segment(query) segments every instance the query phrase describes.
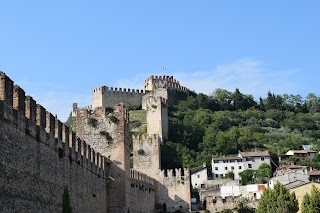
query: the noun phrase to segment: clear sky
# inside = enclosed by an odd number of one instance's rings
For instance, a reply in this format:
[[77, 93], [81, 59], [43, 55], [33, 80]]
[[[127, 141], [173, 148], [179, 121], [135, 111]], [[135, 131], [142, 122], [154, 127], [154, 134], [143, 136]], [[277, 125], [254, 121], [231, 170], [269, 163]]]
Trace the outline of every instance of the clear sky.
[[68, 118], [73, 101], [82, 106], [90, 105], [92, 89], [103, 85], [116, 87], [141, 88], [144, 79], [151, 75], [174, 75], [182, 84], [197, 92], [209, 94], [217, 87], [233, 91], [238, 87], [242, 93], [254, 95], [257, 100], [260, 96], [264, 98], [269, 90], [276, 94], [299, 94], [304, 97], [309, 93], [320, 95], [319, 79], [320, 45], [320, 1], [314, 0], [303, 1], [281, 0], [258, 1], [254, 0], [203, 0], [199, 1], [179, 0], [143, 1], [102, 0], [88, 1], [81, 0], [29, 1], [0, 0], [0, 69], [19, 85], [41, 105], [64, 121]]

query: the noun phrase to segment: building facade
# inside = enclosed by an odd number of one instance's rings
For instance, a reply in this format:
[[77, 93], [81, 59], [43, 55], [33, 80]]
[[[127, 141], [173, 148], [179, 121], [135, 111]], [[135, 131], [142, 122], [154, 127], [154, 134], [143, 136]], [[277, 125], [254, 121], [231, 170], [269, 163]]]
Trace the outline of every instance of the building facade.
[[264, 151], [260, 152], [239, 152], [238, 156], [234, 157], [227, 157], [213, 158], [212, 161], [212, 170], [213, 178], [216, 179], [221, 179], [225, 177], [229, 172], [233, 172], [234, 174], [234, 179], [240, 179], [239, 173], [247, 169], [251, 169], [255, 170], [258, 169], [261, 164], [265, 163], [269, 165], [270, 167], [271, 163], [271, 160], [270, 155], [267, 151]]

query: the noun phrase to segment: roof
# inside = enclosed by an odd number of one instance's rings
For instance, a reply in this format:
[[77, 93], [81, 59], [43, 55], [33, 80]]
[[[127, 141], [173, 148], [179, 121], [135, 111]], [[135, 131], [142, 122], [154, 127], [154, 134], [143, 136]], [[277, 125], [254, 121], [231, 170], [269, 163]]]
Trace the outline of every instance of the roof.
[[316, 170], [312, 171], [308, 171], [308, 175], [313, 176], [313, 175], [316, 176], [320, 175], [320, 170]]
[[270, 155], [268, 151], [257, 151], [253, 152], [239, 152], [239, 156], [244, 157], [257, 157], [270, 156]]
[[204, 169], [207, 169], [207, 167], [201, 166], [198, 167], [192, 168], [190, 170], [191, 175], [192, 174], [194, 174]]
[[295, 165], [284, 165], [286, 166], [279, 167], [275, 170], [289, 169], [307, 169], [307, 166]]
[[310, 150], [289, 150], [287, 153], [290, 151], [291, 151], [295, 154], [303, 154], [312, 153], [316, 153], [316, 151]]
[[237, 156], [231, 157], [233, 156], [229, 157], [224, 157], [212, 158], [212, 160], [241, 160], [242, 158]]
[[285, 187], [289, 190], [305, 185], [312, 182], [308, 181], [305, 181], [297, 180], [295, 181], [294, 181], [284, 185], [284, 187]]

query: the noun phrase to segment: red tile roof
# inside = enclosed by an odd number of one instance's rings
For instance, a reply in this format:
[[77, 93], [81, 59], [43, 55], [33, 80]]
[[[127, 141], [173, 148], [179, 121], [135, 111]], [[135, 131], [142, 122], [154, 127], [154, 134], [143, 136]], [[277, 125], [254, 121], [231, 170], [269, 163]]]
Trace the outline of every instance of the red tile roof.
[[308, 171], [308, 175], [312, 176], [313, 175], [320, 175], [320, 170], [315, 170], [313, 171]]
[[268, 151], [257, 151], [253, 152], [240, 152], [239, 155], [243, 157], [257, 157], [270, 156], [270, 155]]
[[316, 153], [316, 151], [310, 150], [288, 150], [291, 151], [295, 154], [303, 154], [312, 153]]

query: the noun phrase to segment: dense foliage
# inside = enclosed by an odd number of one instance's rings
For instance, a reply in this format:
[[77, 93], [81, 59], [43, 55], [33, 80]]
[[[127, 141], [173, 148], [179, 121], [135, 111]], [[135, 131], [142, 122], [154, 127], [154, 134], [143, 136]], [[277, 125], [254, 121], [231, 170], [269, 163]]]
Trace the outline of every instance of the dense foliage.
[[306, 193], [303, 199], [301, 207], [301, 212], [304, 213], [315, 213], [320, 212], [320, 190], [314, 185], [312, 185], [312, 187], [311, 194]]
[[315, 150], [319, 150], [320, 124], [320, 99], [315, 94], [311, 93], [304, 99], [299, 95], [278, 95], [268, 92], [267, 97], [256, 102], [252, 95], [248, 95], [242, 94], [238, 88], [233, 92], [221, 89], [217, 89], [210, 95], [198, 94], [191, 92], [189, 96], [178, 95], [174, 105], [169, 108], [169, 139], [162, 148], [162, 168], [187, 167], [192, 167], [200, 165], [204, 162], [210, 163], [212, 156], [219, 156], [237, 154], [239, 150], [244, 151], [251, 151], [255, 149], [262, 150], [269, 150], [275, 162], [278, 159], [277, 156], [282, 155], [290, 149], [300, 149], [303, 144], [311, 144]]
[[259, 199], [258, 205], [256, 211], [258, 213], [293, 213], [298, 211], [299, 209], [298, 205], [298, 201], [295, 195], [295, 193], [290, 193], [284, 186], [279, 183], [277, 183], [274, 187], [274, 189], [272, 189], [268, 188], [264, 190], [260, 200]]
[[241, 181], [242, 185], [244, 185], [256, 183], [263, 184], [267, 183], [268, 179], [270, 179], [272, 176], [272, 171], [269, 165], [265, 163], [262, 163], [257, 170], [247, 169], [239, 173], [240, 178], [241, 176]]

